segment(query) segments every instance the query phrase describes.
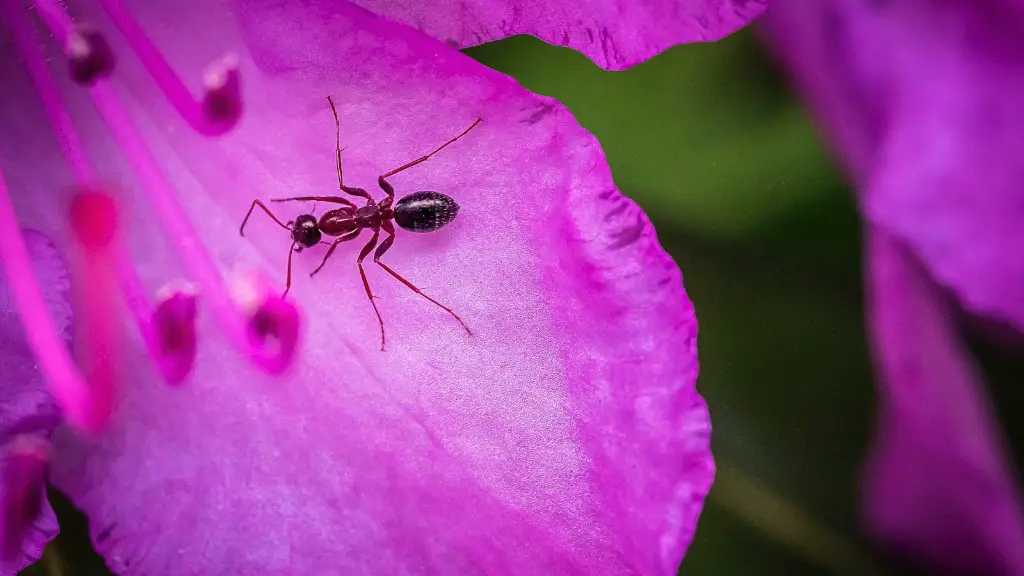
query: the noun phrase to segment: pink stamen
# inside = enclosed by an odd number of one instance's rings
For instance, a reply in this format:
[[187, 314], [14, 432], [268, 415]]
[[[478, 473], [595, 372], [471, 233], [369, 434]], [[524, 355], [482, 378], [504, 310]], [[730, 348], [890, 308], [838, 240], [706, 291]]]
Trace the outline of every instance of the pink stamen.
[[[147, 34], [118, 0], [98, 0], [98, 2], [126, 39], [158, 86], [181, 117], [196, 131], [207, 136], [215, 136], [228, 132], [237, 122], [242, 112], [242, 101], [239, 74], [235, 66], [222, 73], [227, 77], [226, 81], [206, 85], [204, 97], [200, 102], [196, 100], [150, 40]], [[68, 18], [58, 0], [36, 0], [40, 13], [48, 23]], [[215, 76], [221, 64], [215, 64], [213, 68]]]
[[[73, 172], [80, 187], [84, 190], [94, 187], [97, 180], [82, 143], [66, 110], [61, 102], [59, 90], [48, 68], [43, 55], [30, 35], [26, 34], [27, 27], [13, 27], [14, 40], [23, 58], [23, 62], [46, 112], [64, 155]], [[160, 325], [168, 318], [158, 314], [148, 299], [135, 270], [122, 254], [113, 254], [123, 265], [113, 266], [117, 271], [122, 292], [137, 327], [142, 335], [148, 350], [168, 383], [175, 384], [182, 381], [193, 364], [195, 348], [191, 348], [192, 358], [184, 357], [190, 352], [189, 348], [170, 350], [159, 346], [155, 335], [170, 328]], [[69, 53], [81, 52], [73, 46], [80, 41], [83, 27], [79, 26], [69, 37]], [[90, 30], [87, 39], [93, 45], [108, 46], [96, 30]], [[174, 318], [177, 323], [173, 329], [180, 333], [190, 329], [195, 340], [194, 322], [187, 326], [179, 323], [186, 318]], [[19, 14], [8, 14], [7, 21], [14, 21], [23, 17]], [[7, 12], [17, 12], [17, 7], [10, 7], [8, 2], [3, 2]]]
[[19, 231], [19, 227], [3, 176], [0, 170], [0, 257], [30, 344], [40, 365], [40, 369], [49, 385], [52, 394], [68, 420], [74, 425], [84, 430], [95, 431], [102, 429], [109, 420], [109, 407], [99, 402], [76, 368], [48, 310], [32, 266], [26, 245]]
[[[267, 346], [269, 338], [255, 343], [250, 329], [254, 318], [273, 317], [275, 321], [264, 325], [285, 331], [284, 336], [293, 329], [297, 333], [297, 326], [291, 326], [298, 314], [290, 303], [277, 301], [268, 297], [245, 318], [235, 305], [215, 264], [203, 247], [189, 219], [177, 200], [174, 192], [142, 137], [137, 131], [114, 91], [104, 80], [100, 79], [88, 88], [88, 92], [119, 146], [135, 169], [137, 175], [170, 239], [208, 299], [212, 312], [236, 346], [247, 352], [252, 360], [269, 372], [280, 373], [289, 365], [295, 346]], [[74, 28], [69, 16], [48, 0], [44, 20], [56, 37], [66, 44]], [[274, 338], [282, 339], [277, 333]]]
[[42, 502], [46, 471], [49, 460], [49, 442], [36, 436], [25, 435], [17, 437], [4, 449], [4, 453], [0, 455], [0, 475], [4, 480], [3, 519], [0, 525], [4, 530], [0, 542], [0, 559], [6, 562], [14, 560], [20, 552], [26, 533], [38, 516]]

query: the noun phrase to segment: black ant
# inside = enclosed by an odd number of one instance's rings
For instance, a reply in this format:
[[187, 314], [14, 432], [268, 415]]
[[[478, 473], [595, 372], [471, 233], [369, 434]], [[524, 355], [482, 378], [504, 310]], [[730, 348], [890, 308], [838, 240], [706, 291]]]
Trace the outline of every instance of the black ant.
[[[259, 206], [280, 226], [290, 232], [293, 241], [288, 255], [285, 297], [290, 289], [291, 283], [292, 254], [321, 243], [331, 245], [320, 264], [310, 275], [312, 277], [322, 269], [339, 244], [357, 238], [363, 229], [372, 229], [372, 237], [359, 253], [357, 263], [365, 291], [375, 311], [381, 329], [381, 351], [385, 342], [383, 321], [375, 301], [363, 267], [363, 260], [374, 250], [374, 262], [413, 291], [446, 311], [460, 323], [467, 333], [473, 334], [460, 317], [449, 308], [427, 295], [380, 260], [394, 243], [395, 231], [392, 220], [405, 230], [422, 233], [435, 231], [449, 224], [457, 215], [460, 207], [452, 198], [439, 192], [427, 191], [414, 192], [398, 200], [394, 205], [395, 193], [387, 178], [421, 163], [462, 137], [483, 121], [479, 118], [461, 133], [427, 154], [378, 177], [378, 184], [387, 196], [377, 203], [366, 190], [343, 184], [340, 139], [340, 121], [332, 98], [327, 96], [336, 124], [336, 166], [339, 189], [347, 194], [366, 199], [366, 204], [360, 207], [343, 196], [311, 196], [271, 199], [271, 202], [304, 201], [320, 201], [342, 205], [342, 207], [327, 211], [319, 219], [311, 214], [301, 214], [293, 221], [282, 223], [259, 199], [254, 200], [240, 227], [240, 235], [244, 236], [244, 228], [254, 209]], [[331, 243], [320, 241], [323, 235], [339, 237]], [[378, 237], [382, 229], [388, 236], [378, 245]]]

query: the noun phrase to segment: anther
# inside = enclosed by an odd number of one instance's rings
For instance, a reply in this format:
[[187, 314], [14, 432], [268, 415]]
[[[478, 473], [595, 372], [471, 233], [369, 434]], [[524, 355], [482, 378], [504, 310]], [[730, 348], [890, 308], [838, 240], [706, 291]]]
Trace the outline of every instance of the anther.
[[24, 435], [15, 438], [0, 454], [0, 478], [4, 478], [4, 487], [0, 525], [3, 529], [0, 542], [0, 560], [7, 562], [13, 561], [20, 552], [25, 537], [40, 513], [42, 503], [46, 472], [49, 460], [49, 441], [33, 435]]
[[70, 33], [65, 44], [65, 49], [69, 67], [70, 76], [78, 83], [90, 85], [98, 79], [111, 73], [115, 65], [114, 55], [104, 37], [96, 29], [80, 26]]
[[261, 363], [267, 371], [273, 373], [282, 373], [288, 366], [288, 362], [297, 347], [300, 318], [296, 307], [272, 290], [271, 285], [262, 278], [252, 273], [244, 272], [237, 275], [232, 285], [234, 300], [242, 311], [246, 312], [248, 317], [247, 336], [252, 347], [263, 351], [262, 357], [272, 360]]
[[82, 245], [87, 249], [94, 250], [106, 248], [113, 242], [117, 227], [118, 214], [116, 206], [111, 198], [101, 191], [92, 189], [84, 189], [75, 195], [71, 204], [71, 220], [72, 228]]
[[203, 76], [203, 85], [205, 93], [203, 101], [204, 115], [213, 122], [232, 125], [238, 120], [242, 112], [241, 80], [236, 56], [228, 56], [209, 66]]
[[167, 286], [158, 293], [151, 334], [153, 355], [166, 381], [171, 385], [181, 383], [192, 370], [197, 351], [197, 339], [195, 325], [197, 310], [197, 291], [194, 285], [187, 283], [179, 283], [174, 286]]

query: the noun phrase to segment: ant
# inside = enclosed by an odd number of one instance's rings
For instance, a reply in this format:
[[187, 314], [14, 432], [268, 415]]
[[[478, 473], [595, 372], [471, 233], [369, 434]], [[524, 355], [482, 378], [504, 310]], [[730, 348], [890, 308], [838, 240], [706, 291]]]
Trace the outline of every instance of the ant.
[[[394, 203], [395, 191], [387, 178], [426, 161], [435, 154], [464, 136], [484, 120], [478, 118], [466, 129], [431, 152], [378, 177], [378, 184], [387, 197], [377, 202], [365, 189], [347, 186], [343, 183], [339, 117], [333, 99], [327, 96], [336, 123], [336, 167], [339, 189], [349, 195], [366, 199], [366, 205], [359, 207], [347, 198], [339, 196], [307, 196], [271, 199], [271, 202], [306, 201], [321, 201], [342, 206], [328, 211], [318, 218], [311, 214], [301, 214], [293, 221], [283, 223], [258, 199], [254, 199], [238, 232], [244, 237], [244, 228], [254, 209], [258, 206], [277, 224], [290, 232], [292, 242], [287, 261], [286, 297], [291, 285], [292, 254], [320, 244], [330, 245], [320, 264], [309, 276], [313, 277], [322, 269], [339, 244], [356, 239], [364, 229], [372, 229], [373, 235], [360, 251], [357, 262], [364, 288], [377, 317], [381, 332], [381, 350], [384, 350], [385, 338], [383, 321], [363, 268], [363, 261], [373, 251], [373, 260], [384, 270], [416, 293], [448, 312], [472, 336], [471, 330], [455, 312], [426, 294], [380, 260], [394, 243], [395, 231], [392, 220], [404, 229], [419, 233], [436, 231], [453, 221], [460, 208], [453, 198], [441, 193], [430, 191], [413, 192]], [[320, 242], [323, 235], [338, 237], [332, 242]], [[378, 245], [378, 239], [382, 229], [388, 236]]]

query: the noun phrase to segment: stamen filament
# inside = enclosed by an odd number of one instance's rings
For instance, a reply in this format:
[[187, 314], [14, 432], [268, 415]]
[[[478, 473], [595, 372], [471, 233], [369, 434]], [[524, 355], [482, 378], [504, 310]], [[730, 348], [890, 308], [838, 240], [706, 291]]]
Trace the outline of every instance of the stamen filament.
[[[119, 0], [98, 0], [98, 2], [135, 52], [155, 82], [181, 117], [196, 131], [207, 136], [216, 136], [227, 132], [236, 124], [241, 112], [240, 77], [236, 68], [219, 62], [213, 66], [223, 66], [222, 72], [226, 75], [222, 83], [207, 86], [207, 93], [202, 101], [197, 101], [150, 40], [145, 32]], [[68, 17], [58, 0], [36, 0], [40, 13], [48, 23], [57, 22]]]
[[112, 201], [102, 193], [87, 191], [76, 195], [71, 204], [70, 216], [75, 242], [71, 264], [77, 281], [71, 284], [76, 306], [76, 350], [81, 350], [80, 367], [92, 384], [93, 402], [106, 406], [113, 406], [116, 384], [121, 381], [122, 351], [121, 309], [116, 286], [116, 264], [112, 256], [117, 230], [117, 212]]
[[[184, 263], [200, 286], [218, 323], [237, 347], [249, 354], [250, 358], [269, 372], [279, 373], [288, 366], [294, 350], [295, 325], [288, 325], [289, 331], [283, 335], [284, 345], [275, 347], [261, 346], [251, 336], [250, 322], [256, 314], [246, 317], [237, 308], [224, 281], [211, 258], [204, 248], [190, 220], [176, 199], [176, 195], [142, 137], [137, 131], [115, 92], [105, 79], [97, 79], [87, 90], [115, 140], [133, 167], [139, 180], [149, 197], [155, 212]], [[65, 44], [74, 30], [74, 25], [67, 14], [50, 0], [46, 0], [47, 10], [41, 12], [52, 33]], [[276, 315], [278, 307], [273, 306]], [[134, 31], [143, 34], [141, 30]]]
[[[22, 60], [42, 104], [63, 153], [80, 187], [84, 190], [94, 188], [98, 180], [71, 119], [61, 101], [59, 89], [47, 65], [42, 53], [30, 35], [26, 34], [27, 27], [12, 26], [15, 42], [22, 56]], [[156, 343], [153, 324], [155, 312], [145, 293], [134, 267], [130, 265], [116, 265], [120, 288], [149, 353], [163, 373], [165, 380], [172, 384], [179, 382], [186, 376], [179, 370], [167, 371], [168, 363], [162, 361], [163, 350]], [[114, 257], [120, 262], [128, 262], [116, 248]], [[12, 22], [21, 16], [11, 16], [6, 19]], [[191, 359], [186, 362], [191, 365]]]

